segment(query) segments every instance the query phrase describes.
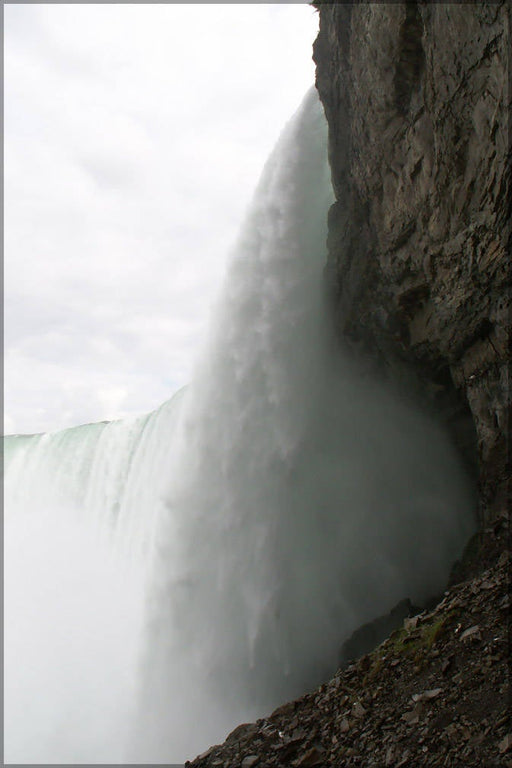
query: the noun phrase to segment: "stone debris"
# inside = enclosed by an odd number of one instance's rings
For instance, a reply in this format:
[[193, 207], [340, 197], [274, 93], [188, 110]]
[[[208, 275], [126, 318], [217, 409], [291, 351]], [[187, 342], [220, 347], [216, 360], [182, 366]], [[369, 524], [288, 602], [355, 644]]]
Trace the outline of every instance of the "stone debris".
[[318, 766], [323, 764], [324, 760], [324, 750], [314, 747], [309, 750], [299, 759], [294, 761], [292, 764], [298, 768], [308, 768], [311, 766]]
[[447, 676], [452, 669], [453, 668], [453, 664], [455, 657], [454, 655], [451, 655], [442, 662], [441, 669], [443, 676]]
[[402, 720], [403, 720], [410, 725], [414, 725], [418, 723], [424, 708], [420, 701], [414, 708], [414, 709], [402, 715]]
[[242, 761], [242, 768], [253, 768], [259, 761], [259, 756], [257, 755], [251, 755], [244, 757]]
[[343, 718], [341, 722], [339, 727], [339, 731], [342, 733], [346, 733], [350, 730], [350, 726], [348, 721], [347, 718]]
[[366, 711], [359, 701], [356, 701], [353, 706], [352, 709], [352, 716], [355, 718], [363, 718], [366, 713]]
[[429, 700], [434, 698], [438, 696], [442, 692], [442, 688], [431, 689], [420, 694], [413, 694], [411, 699], [415, 702], [420, 702]]
[[337, 768], [454, 768], [511, 767], [512, 737], [509, 714], [507, 622], [503, 612], [508, 591], [508, 558], [500, 557], [496, 565], [476, 577], [448, 589], [438, 606], [418, 614], [415, 621], [395, 631], [377, 648], [336, 673], [332, 679], [298, 700], [279, 707], [267, 718], [236, 727], [223, 744], [214, 746], [185, 766], [190, 768], [298, 768], [333, 766]]
[[480, 630], [479, 626], [473, 626], [462, 632], [459, 638], [461, 642], [472, 639], [475, 640], [481, 640]]
[[415, 629], [417, 625], [418, 621], [418, 616], [408, 618], [404, 619], [404, 629], [408, 631]]

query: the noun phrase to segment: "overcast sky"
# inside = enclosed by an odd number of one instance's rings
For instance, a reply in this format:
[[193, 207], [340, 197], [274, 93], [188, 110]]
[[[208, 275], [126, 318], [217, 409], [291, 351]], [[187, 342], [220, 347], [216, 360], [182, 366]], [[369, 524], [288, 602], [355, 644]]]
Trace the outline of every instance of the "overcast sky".
[[152, 410], [188, 381], [236, 235], [266, 159], [284, 125], [315, 78], [310, 49], [317, 31], [317, 15], [307, 3], [266, 5], [5, 5], [5, 432], [50, 431], [90, 421], [119, 418]]

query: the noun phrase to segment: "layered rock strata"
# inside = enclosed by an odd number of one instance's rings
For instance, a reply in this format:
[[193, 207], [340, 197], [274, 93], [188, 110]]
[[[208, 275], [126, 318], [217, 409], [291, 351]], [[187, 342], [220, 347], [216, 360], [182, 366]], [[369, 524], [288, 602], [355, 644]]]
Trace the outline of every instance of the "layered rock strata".
[[510, 98], [508, 87], [509, 9], [506, 2], [465, 4], [406, 3], [319, 4], [320, 31], [314, 46], [318, 89], [329, 123], [329, 150], [336, 201], [329, 214], [329, 230], [327, 280], [332, 290], [337, 330], [357, 349], [378, 362], [379, 368], [398, 381], [410, 380], [412, 386], [450, 426], [462, 452], [479, 470], [482, 523], [487, 524], [505, 508], [510, 471], [507, 441], [510, 426], [509, 351], [510, 338], [509, 197], [510, 151], [508, 129]]

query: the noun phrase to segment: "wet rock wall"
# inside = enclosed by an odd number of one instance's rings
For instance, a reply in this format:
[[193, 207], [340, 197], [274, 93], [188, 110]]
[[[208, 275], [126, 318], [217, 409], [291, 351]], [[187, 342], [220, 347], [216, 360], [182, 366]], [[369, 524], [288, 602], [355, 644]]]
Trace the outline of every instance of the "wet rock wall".
[[479, 478], [482, 526], [494, 520], [506, 506], [510, 475], [508, 440], [510, 424], [510, 221], [509, 66], [509, 7], [505, 2], [466, 4], [396, 3], [319, 3], [320, 31], [314, 46], [318, 89], [329, 123], [329, 150], [336, 201], [329, 213], [329, 256], [326, 272], [338, 333], [360, 354], [372, 360], [389, 377], [407, 383], [450, 426], [461, 451]]

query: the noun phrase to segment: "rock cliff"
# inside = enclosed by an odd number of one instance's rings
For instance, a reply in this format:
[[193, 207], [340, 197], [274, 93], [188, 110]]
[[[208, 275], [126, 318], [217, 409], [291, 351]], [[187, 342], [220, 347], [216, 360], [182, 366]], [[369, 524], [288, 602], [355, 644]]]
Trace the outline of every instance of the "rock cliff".
[[329, 124], [330, 159], [336, 202], [330, 209], [327, 278], [332, 290], [337, 330], [358, 350], [369, 354], [390, 377], [409, 381], [451, 427], [462, 451], [479, 470], [482, 524], [489, 524], [505, 507], [511, 467], [506, 445], [510, 422], [509, 357], [510, 325], [510, 274], [508, 261], [510, 201], [508, 185], [510, 171], [508, 66], [509, 46], [509, 10], [506, 2], [466, 4], [434, 4], [423, 2], [340, 4], [319, 2], [320, 31], [314, 46], [318, 89]]

